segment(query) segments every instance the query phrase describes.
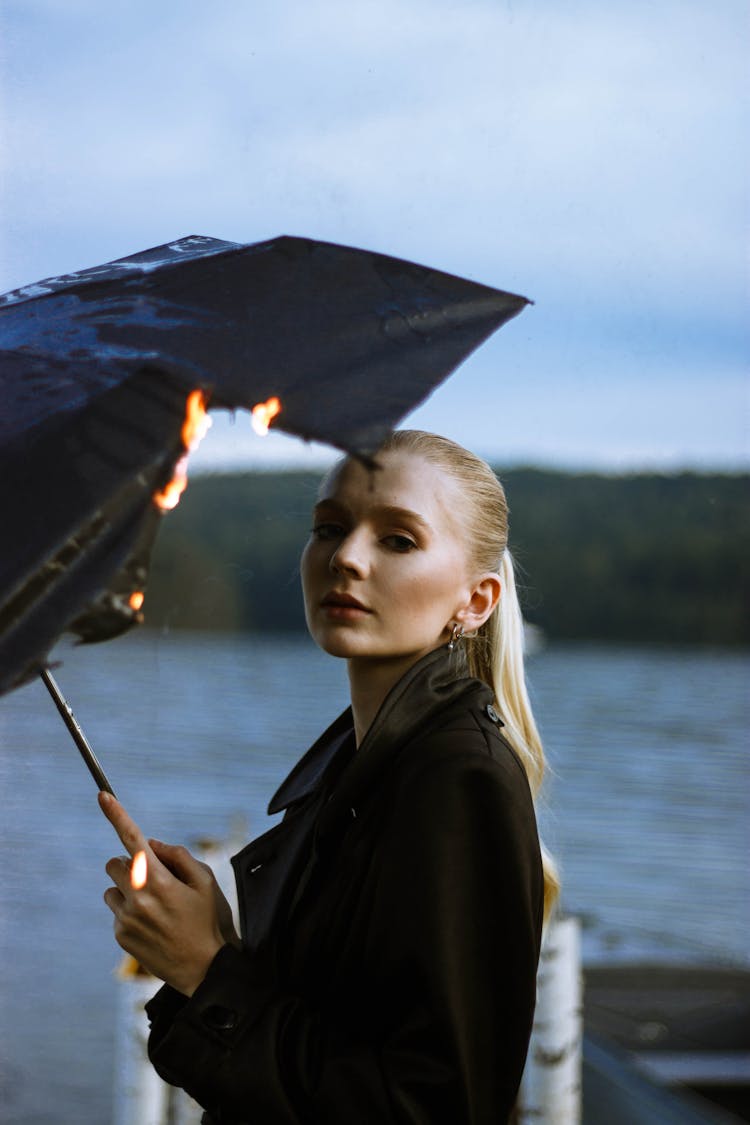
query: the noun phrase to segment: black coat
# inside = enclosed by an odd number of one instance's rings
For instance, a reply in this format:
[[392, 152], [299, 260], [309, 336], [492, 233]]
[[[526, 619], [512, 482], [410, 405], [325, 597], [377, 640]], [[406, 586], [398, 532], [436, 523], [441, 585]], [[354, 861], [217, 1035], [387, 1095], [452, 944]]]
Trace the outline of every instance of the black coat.
[[150, 1058], [163, 1079], [184, 1088], [220, 1123], [360, 1125], [501, 1125], [512, 1109], [524, 1063], [533, 1014], [542, 914], [542, 872], [534, 812], [524, 769], [501, 734], [490, 690], [476, 680], [456, 677], [455, 658], [443, 647], [416, 664], [392, 690], [358, 750], [354, 750], [351, 711], [345, 712], [300, 761], [271, 802], [269, 812], [287, 811], [283, 820], [233, 858], [241, 905], [243, 951], [225, 945], [190, 1001], [165, 985], [147, 1007], [151, 1021]]

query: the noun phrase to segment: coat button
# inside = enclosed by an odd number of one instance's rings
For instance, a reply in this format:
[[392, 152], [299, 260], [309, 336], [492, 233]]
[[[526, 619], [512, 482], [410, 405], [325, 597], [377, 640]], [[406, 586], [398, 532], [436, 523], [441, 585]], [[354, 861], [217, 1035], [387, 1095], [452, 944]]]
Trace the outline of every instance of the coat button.
[[487, 715], [490, 720], [500, 726], [505, 725], [497, 711], [492, 704], [488, 704], [485, 709]]
[[202, 1021], [214, 1030], [221, 1031], [232, 1031], [236, 1026], [238, 1018], [236, 1012], [220, 1005], [211, 1005], [201, 1012]]

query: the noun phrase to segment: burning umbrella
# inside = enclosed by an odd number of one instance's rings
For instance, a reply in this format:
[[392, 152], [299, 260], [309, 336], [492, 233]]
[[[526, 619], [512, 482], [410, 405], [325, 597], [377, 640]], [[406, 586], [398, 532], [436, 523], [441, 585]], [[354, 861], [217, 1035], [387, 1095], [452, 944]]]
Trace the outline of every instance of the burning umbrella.
[[30, 285], [0, 297], [0, 376], [3, 406], [0, 422], [0, 516], [8, 545], [0, 560], [0, 695], [45, 669], [48, 652], [66, 629], [86, 642], [107, 639], [140, 621], [150, 554], [162, 513], [175, 506], [186, 483], [186, 455], [206, 430], [208, 409], [249, 409], [258, 433], [274, 427], [307, 440], [319, 440], [369, 460], [389, 431], [495, 330], [525, 307], [527, 299], [384, 255], [290, 236], [248, 246], [195, 235], [104, 265]]

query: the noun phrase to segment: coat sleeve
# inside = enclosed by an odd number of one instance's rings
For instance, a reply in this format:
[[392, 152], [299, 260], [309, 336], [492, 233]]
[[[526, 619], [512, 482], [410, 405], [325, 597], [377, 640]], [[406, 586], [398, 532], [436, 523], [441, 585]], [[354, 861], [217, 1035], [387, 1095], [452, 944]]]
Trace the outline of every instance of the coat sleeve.
[[523, 1067], [533, 1013], [541, 915], [541, 870], [533, 807], [520, 767], [510, 753], [502, 764], [485, 752], [440, 751], [439, 745], [429, 762], [402, 780], [389, 804], [362, 890], [369, 918], [362, 968], [365, 996], [373, 997], [373, 1017], [360, 1022], [371, 1034], [331, 1024], [297, 997], [278, 991], [271, 967], [228, 946], [219, 952], [204, 981], [188, 1002], [165, 987], [148, 1007], [152, 1023], [150, 1058], [163, 1078], [186, 1089], [219, 1123], [261, 1122], [265, 1125], [295, 1125], [305, 1122], [430, 1125], [439, 1120], [458, 1125], [499, 1125], [511, 1111]]

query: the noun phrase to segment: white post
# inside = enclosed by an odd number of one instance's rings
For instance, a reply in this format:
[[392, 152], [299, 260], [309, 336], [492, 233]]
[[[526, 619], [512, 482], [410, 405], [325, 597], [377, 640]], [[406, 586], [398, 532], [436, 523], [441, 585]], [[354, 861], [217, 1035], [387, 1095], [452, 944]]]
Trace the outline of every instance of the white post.
[[528, 1058], [521, 1085], [517, 1107], [517, 1125], [580, 1125], [581, 1115], [582, 1036], [583, 1032], [582, 1000], [583, 996], [580, 947], [580, 925], [578, 919], [571, 917], [557, 917], [551, 921], [544, 936], [537, 982], [537, 1003]]
[[161, 983], [157, 979], [144, 972], [133, 958], [126, 957], [117, 974], [119, 984], [116, 1011], [115, 1058], [113, 1125], [163, 1125], [167, 1120], [167, 1106], [168, 1088], [157, 1075], [148, 1060], [147, 1051], [148, 1024], [144, 1004], [154, 995]]
[[[199, 1125], [203, 1112], [200, 1106], [183, 1091], [164, 1083], [150, 1064], [147, 1054], [149, 1027], [144, 1005], [158, 990], [162, 982], [143, 970], [133, 958], [126, 955], [117, 973], [119, 987], [116, 1010], [115, 1058], [113, 1125]], [[223, 892], [232, 906], [237, 929], [238, 909], [233, 874], [229, 860], [240, 845], [234, 837], [230, 842], [202, 841], [194, 848], [194, 855], [212, 867]]]

